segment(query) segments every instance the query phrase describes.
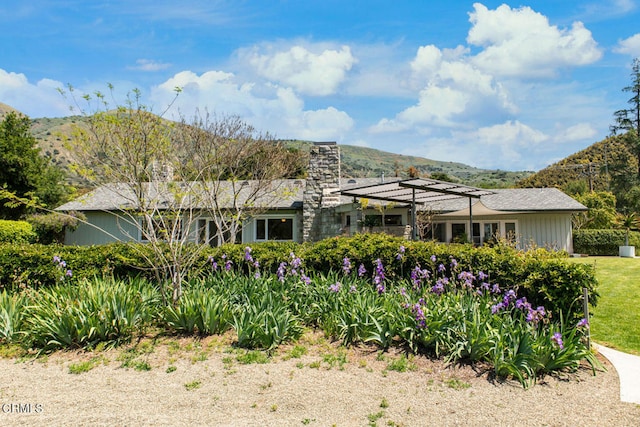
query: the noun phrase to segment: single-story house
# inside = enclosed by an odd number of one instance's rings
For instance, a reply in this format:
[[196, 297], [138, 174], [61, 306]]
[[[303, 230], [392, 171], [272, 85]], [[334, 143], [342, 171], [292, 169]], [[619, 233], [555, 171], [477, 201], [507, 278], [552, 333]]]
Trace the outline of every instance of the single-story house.
[[[247, 243], [271, 240], [314, 241], [324, 238], [370, 231], [382, 231], [411, 238], [433, 239], [444, 242], [452, 242], [459, 238], [471, 239], [477, 245], [497, 237], [513, 239], [518, 246], [523, 248], [532, 245], [573, 252], [571, 215], [588, 209], [556, 188], [502, 189], [488, 190], [424, 178], [401, 179], [367, 178], [344, 178], [340, 176], [340, 161], [339, 146], [334, 143], [316, 143], [311, 149], [308, 176], [304, 179], [273, 180], [270, 184], [272, 191], [267, 191], [252, 202], [259, 211], [245, 219], [239, 232], [238, 241]], [[57, 208], [58, 211], [80, 211], [86, 216], [88, 224], [81, 224], [73, 231], [66, 231], [65, 244], [85, 245], [106, 243], [116, 241], [143, 241], [139, 228], [123, 220], [121, 212], [132, 204], [125, 185], [109, 183]], [[219, 236], [213, 219], [207, 216], [205, 206], [201, 216], [195, 219], [192, 240], [215, 245], [219, 243]], [[254, 182], [217, 183], [222, 186], [245, 186], [250, 193]]]

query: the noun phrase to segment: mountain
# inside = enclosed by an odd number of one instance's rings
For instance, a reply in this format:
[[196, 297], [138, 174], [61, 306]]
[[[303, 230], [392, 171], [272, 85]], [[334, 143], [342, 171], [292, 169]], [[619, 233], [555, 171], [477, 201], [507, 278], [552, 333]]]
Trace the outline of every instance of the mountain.
[[[460, 163], [439, 161], [413, 156], [408, 156], [391, 153], [365, 147], [341, 145], [342, 176], [347, 177], [378, 177], [384, 174], [388, 177], [401, 176], [408, 176], [408, 170], [411, 166], [422, 176], [432, 176], [436, 178], [486, 188], [497, 188], [512, 187], [517, 182], [528, 177], [534, 173], [530, 171], [517, 172], [476, 168]], [[82, 125], [87, 119], [82, 116], [71, 116], [60, 118], [40, 118], [32, 119], [32, 131], [44, 155], [52, 159], [55, 164], [66, 169], [72, 160], [69, 152], [64, 145], [64, 140], [71, 136], [72, 130], [75, 125]], [[282, 141], [289, 146], [307, 151], [312, 143], [307, 141], [289, 141]], [[0, 104], [0, 117], [3, 111], [16, 111], [5, 104]]]
[[10, 112], [20, 113], [19, 111], [10, 106], [0, 102], [0, 118], [1, 120], [4, 116], [5, 115]]
[[637, 171], [638, 165], [636, 157], [631, 153], [623, 135], [609, 137], [563, 159], [519, 181], [515, 186], [520, 187], [555, 187], [571, 192], [571, 185], [575, 188], [580, 185], [587, 189], [592, 189], [596, 191], [609, 189], [612, 177], [624, 170]]

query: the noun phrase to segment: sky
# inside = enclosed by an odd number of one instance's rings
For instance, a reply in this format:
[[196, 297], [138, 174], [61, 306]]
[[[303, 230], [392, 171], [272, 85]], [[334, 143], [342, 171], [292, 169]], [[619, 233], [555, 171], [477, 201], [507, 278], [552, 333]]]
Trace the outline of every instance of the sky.
[[[139, 89], [144, 104], [168, 118], [191, 117], [198, 111], [222, 117], [235, 114], [261, 132], [267, 132], [281, 139], [328, 141], [492, 169], [537, 171], [608, 136], [614, 111], [628, 107], [629, 94], [621, 90], [631, 82], [631, 63], [640, 53], [640, 0], [546, 0], [522, 3], [406, 0], [178, 0], [31, 0], [27, 2], [0, 0], [0, 100], [33, 118], [67, 116], [97, 109], [97, 103], [84, 104], [82, 94], [106, 93], [111, 106], [125, 104], [127, 94]], [[74, 97], [59, 91], [72, 85]]]

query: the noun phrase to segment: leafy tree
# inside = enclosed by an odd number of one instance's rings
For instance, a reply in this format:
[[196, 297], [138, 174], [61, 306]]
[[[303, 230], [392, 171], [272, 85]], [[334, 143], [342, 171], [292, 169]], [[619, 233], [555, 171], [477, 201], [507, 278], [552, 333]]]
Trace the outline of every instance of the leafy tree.
[[65, 198], [68, 193], [68, 189], [63, 183], [64, 175], [62, 171], [41, 156], [35, 138], [30, 131], [30, 120], [25, 116], [10, 111], [0, 123], [0, 185], [3, 190], [0, 199], [4, 203], [0, 207], [0, 218], [11, 219], [16, 219], [21, 217], [35, 206], [39, 205], [50, 208], [54, 207]]
[[574, 228], [579, 229], [608, 229], [613, 227], [616, 222], [616, 197], [610, 192], [586, 192], [582, 194], [574, 195], [575, 199], [590, 209], [586, 212], [581, 212], [574, 214], [573, 219]]
[[437, 180], [451, 182], [457, 182], [457, 180], [447, 174], [448, 173], [442, 172], [433, 172], [430, 174], [430, 178]]

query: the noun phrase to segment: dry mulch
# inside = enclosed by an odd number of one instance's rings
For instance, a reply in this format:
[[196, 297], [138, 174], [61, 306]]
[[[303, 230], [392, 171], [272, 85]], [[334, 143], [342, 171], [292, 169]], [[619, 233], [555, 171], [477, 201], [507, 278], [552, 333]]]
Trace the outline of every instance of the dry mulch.
[[612, 366], [602, 359], [605, 370], [594, 375], [586, 365], [577, 372], [545, 377], [527, 391], [517, 382], [496, 380], [484, 366], [449, 366], [422, 356], [406, 356], [398, 350], [381, 353], [370, 347], [344, 349], [316, 334], [306, 334], [297, 345], [283, 346], [264, 363], [244, 363], [247, 351], [232, 348], [230, 335], [199, 340], [183, 338], [146, 339], [133, 345], [105, 351], [87, 352], [59, 352], [35, 359], [0, 358], [0, 425], [37, 426], [329, 426], [419, 426], [430, 425], [453, 426], [623, 426], [640, 425], [640, 405], [619, 402], [619, 379]]

